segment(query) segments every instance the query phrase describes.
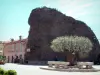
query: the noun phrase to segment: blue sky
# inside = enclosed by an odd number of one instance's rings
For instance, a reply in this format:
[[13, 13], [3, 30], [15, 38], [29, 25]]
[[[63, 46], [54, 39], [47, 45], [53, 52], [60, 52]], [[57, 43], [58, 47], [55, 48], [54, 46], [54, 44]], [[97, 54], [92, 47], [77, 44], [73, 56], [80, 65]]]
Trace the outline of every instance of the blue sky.
[[74, 17], [76, 19], [83, 21], [90, 27], [91, 27], [91, 28], [96, 35], [99, 40], [100, 38], [100, 10], [99, 11], [100, 7], [100, 0], [0, 0], [0, 41], [9, 41], [11, 37], [12, 38], [13, 38], [17, 40], [21, 34], [24, 37], [22, 38], [27, 38], [29, 29], [28, 20], [28, 18], [30, 14], [31, 10], [37, 7], [46, 6], [58, 9], [58, 10], [67, 15], [70, 16]]

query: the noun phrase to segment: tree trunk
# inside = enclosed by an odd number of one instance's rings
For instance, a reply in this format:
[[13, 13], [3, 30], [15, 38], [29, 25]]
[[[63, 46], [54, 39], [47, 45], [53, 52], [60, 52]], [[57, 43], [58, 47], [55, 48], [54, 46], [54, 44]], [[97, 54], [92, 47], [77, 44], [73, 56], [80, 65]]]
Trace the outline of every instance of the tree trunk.
[[71, 52], [67, 52], [67, 62], [70, 62], [70, 66], [73, 66], [74, 65], [74, 61], [75, 55], [74, 56]]

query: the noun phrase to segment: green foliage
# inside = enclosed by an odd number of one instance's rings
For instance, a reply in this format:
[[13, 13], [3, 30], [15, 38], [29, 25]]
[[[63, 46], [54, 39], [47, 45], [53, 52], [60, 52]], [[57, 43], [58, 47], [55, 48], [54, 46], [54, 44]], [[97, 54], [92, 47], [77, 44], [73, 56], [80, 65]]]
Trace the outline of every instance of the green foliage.
[[8, 71], [5, 71], [4, 75], [8, 75]]
[[17, 75], [17, 72], [14, 70], [8, 70], [5, 75]]
[[0, 68], [0, 75], [17, 75], [17, 72], [15, 70], [11, 70], [5, 71], [4, 69]]
[[5, 70], [1, 68], [0, 69], [0, 75], [4, 75], [5, 74]]
[[70, 52], [87, 52], [87, 53], [92, 50], [93, 45], [91, 41], [87, 38], [85, 37], [71, 36], [61, 36], [63, 37], [58, 37], [51, 42], [51, 47], [54, 51], [59, 52], [69, 51]]
[[6, 57], [1, 55], [0, 56], [0, 60], [6, 60]]

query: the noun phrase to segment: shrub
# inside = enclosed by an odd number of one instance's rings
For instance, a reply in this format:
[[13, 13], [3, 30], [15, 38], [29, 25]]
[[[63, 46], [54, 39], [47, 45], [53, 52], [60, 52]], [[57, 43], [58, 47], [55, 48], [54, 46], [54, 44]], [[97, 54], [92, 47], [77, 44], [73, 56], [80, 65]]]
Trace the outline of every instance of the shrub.
[[0, 68], [0, 75], [4, 75], [5, 71], [4, 69]]
[[7, 75], [17, 75], [17, 72], [14, 70], [9, 70], [4, 74]]
[[17, 75], [17, 72], [15, 70], [11, 70], [5, 71], [4, 69], [0, 68], [0, 75]]
[[5, 71], [4, 75], [8, 75], [8, 71]]

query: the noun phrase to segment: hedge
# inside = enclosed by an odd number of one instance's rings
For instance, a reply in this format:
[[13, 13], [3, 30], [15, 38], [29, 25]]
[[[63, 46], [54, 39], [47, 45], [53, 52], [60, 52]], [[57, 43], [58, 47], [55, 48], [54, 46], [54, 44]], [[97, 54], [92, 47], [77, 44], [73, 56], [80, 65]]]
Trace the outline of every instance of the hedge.
[[14, 70], [9, 70], [7, 71], [1, 68], [0, 69], [0, 75], [17, 75], [17, 72]]

